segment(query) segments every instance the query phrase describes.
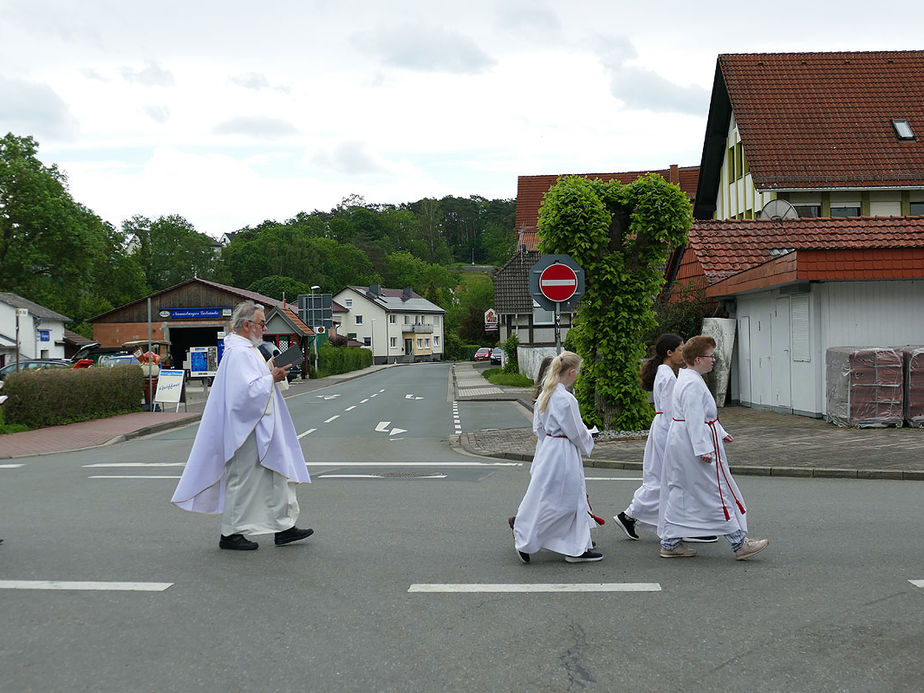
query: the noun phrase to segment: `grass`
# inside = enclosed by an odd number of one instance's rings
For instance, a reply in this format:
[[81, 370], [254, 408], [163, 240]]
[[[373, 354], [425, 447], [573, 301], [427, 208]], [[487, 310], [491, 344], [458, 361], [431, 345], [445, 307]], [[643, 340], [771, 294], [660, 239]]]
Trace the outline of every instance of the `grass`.
[[521, 374], [503, 373], [502, 368], [491, 368], [484, 371], [482, 374], [488, 381], [495, 385], [501, 386], [518, 387], [530, 387], [534, 385], [533, 381], [528, 377]]
[[4, 416], [2, 406], [0, 406], [0, 435], [11, 433], [21, 432], [30, 430], [29, 427], [23, 424], [6, 424], [4, 421]]

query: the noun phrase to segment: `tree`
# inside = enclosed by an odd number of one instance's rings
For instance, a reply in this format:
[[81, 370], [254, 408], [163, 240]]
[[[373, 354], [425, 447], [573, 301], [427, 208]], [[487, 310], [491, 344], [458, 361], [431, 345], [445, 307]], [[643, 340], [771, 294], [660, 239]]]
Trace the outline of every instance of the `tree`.
[[569, 254], [584, 269], [586, 292], [569, 338], [585, 362], [575, 391], [586, 420], [607, 429], [638, 430], [648, 427], [653, 412], [638, 384], [639, 363], [645, 355], [644, 337], [656, 322], [654, 301], [663, 282], [663, 266], [672, 250], [685, 242], [692, 222], [690, 204], [681, 190], [654, 173], [625, 186], [615, 180], [607, 183], [575, 176], [561, 179], [546, 195], [538, 219], [541, 252]]
[[288, 277], [276, 275], [272, 275], [256, 281], [247, 287], [247, 290], [259, 293], [281, 301], [285, 297], [286, 301], [292, 303], [296, 302], [298, 294], [310, 294], [310, 286], [304, 283]]
[[197, 232], [192, 224], [179, 215], [162, 216], [153, 222], [144, 216], [136, 215], [123, 222], [123, 232], [137, 240], [137, 246], [133, 254], [141, 268], [151, 290], [157, 291], [179, 283], [195, 276], [208, 279], [213, 276], [218, 259], [214, 240], [207, 235]]

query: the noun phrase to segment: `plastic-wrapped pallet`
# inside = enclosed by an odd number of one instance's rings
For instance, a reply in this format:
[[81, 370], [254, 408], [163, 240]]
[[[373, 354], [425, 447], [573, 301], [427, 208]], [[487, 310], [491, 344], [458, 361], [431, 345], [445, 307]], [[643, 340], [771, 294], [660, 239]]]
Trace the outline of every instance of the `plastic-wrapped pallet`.
[[901, 426], [904, 419], [903, 404], [903, 354], [898, 350], [886, 347], [830, 347], [826, 353], [826, 378], [827, 420], [841, 426], [872, 427]]
[[904, 361], [904, 419], [906, 426], [924, 428], [924, 346], [906, 346], [900, 348]]

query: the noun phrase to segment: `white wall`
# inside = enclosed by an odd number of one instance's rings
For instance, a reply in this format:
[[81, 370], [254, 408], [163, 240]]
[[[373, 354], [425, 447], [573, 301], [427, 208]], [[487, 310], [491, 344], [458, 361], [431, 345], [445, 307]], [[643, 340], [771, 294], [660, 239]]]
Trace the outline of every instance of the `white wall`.
[[825, 355], [827, 348], [835, 346], [896, 346], [924, 343], [924, 280], [902, 280], [898, 281], [828, 282], [812, 284], [810, 293], [787, 295], [776, 290], [738, 296], [736, 314], [739, 331], [734, 393], [743, 404], [817, 416], [826, 414], [825, 379]]
[[[39, 319], [29, 313], [24, 317], [20, 318], [20, 358], [26, 359], [39, 358], [65, 358], [63, 343], [65, 325], [61, 320]], [[0, 333], [15, 341], [16, 335], [16, 308], [5, 303], [0, 303]], [[7, 363], [15, 359], [15, 346], [9, 346], [2, 350], [8, 355]], [[48, 341], [44, 342], [39, 341], [38, 330], [44, 330], [49, 332]]]

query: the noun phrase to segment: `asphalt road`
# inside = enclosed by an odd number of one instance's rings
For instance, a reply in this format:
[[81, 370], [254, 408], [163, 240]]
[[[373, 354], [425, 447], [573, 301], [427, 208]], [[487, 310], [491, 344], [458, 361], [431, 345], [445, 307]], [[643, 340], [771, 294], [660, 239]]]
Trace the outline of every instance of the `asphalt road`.
[[[168, 504], [181, 467], [184, 462], [195, 432], [193, 427], [95, 450], [14, 461], [21, 466], [0, 469], [0, 581], [102, 581], [101, 590], [0, 589], [0, 691], [562, 691], [566, 690], [853, 691], [920, 690], [924, 674], [924, 586], [924, 547], [920, 483], [748, 477], [738, 479], [748, 503], [752, 536], [770, 536], [771, 547], [751, 562], [735, 562], [725, 542], [703, 547], [696, 559], [659, 559], [653, 536], [629, 543], [609, 522], [595, 536], [606, 558], [597, 564], [569, 565], [553, 554], [539, 554], [528, 567], [517, 562], [505, 517], [514, 511], [528, 481], [528, 466], [460, 455], [449, 443], [456, 427], [447, 366], [399, 367], [288, 400], [302, 438], [315, 483], [298, 488], [303, 520], [317, 534], [306, 542], [277, 548], [264, 536], [256, 553], [218, 550], [218, 518], [185, 513]], [[625, 507], [638, 483], [631, 472], [587, 469], [588, 489], [597, 513], [609, 517]], [[418, 592], [413, 589], [460, 589], [459, 585], [500, 585], [505, 590], [549, 584], [583, 587], [601, 584], [649, 585], [658, 591], [567, 592]], [[523, 426], [524, 414], [511, 403], [458, 403], [459, 424], [466, 431], [490, 411], [496, 428]], [[160, 591], [113, 591], [113, 581], [170, 584]]]

